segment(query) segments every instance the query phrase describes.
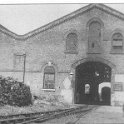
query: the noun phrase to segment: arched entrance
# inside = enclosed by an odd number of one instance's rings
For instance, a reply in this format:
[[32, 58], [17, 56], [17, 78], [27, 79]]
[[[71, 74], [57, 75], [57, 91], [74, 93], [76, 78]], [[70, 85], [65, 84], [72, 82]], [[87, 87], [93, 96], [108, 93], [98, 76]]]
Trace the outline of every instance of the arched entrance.
[[112, 69], [108, 65], [101, 62], [89, 61], [82, 63], [77, 66], [75, 72], [75, 103], [80, 104], [97, 104], [110, 105], [111, 97], [110, 99], [111, 89], [107, 87], [103, 87], [101, 93], [102, 101], [100, 100], [99, 89], [99, 84], [103, 83], [104, 82], [111, 82], [111, 71]]
[[99, 92], [98, 90], [99, 96], [100, 104], [106, 105], [110, 105], [111, 91], [111, 82], [102, 82], [104, 83], [100, 83], [99, 86]]
[[110, 105], [110, 97], [111, 89], [108, 87], [103, 87], [101, 93], [101, 97], [102, 99], [101, 104], [104, 105]]

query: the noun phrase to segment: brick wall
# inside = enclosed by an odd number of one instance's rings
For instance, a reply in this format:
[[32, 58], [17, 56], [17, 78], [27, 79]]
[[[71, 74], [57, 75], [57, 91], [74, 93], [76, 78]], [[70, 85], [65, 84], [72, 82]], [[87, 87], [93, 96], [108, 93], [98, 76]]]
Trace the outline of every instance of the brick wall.
[[[120, 74], [118, 73], [124, 74], [124, 55], [122, 54], [111, 54], [111, 36], [113, 31], [118, 28], [122, 31], [124, 36], [124, 20], [118, 18], [114, 16], [104, 12], [101, 10], [95, 8], [88, 11], [69, 20], [43, 32], [41, 32], [33, 36], [32, 36], [25, 40], [18, 40], [11, 37], [1, 32], [0, 33], [0, 75], [8, 76], [12, 76], [16, 78], [18, 78], [18, 80], [22, 81], [23, 77], [23, 73], [22, 69], [21, 71], [14, 69], [14, 54], [17, 53], [22, 53], [20, 54], [26, 53], [26, 70], [25, 83], [26, 83], [31, 86], [31, 90], [35, 95], [35, 93], [39, 95], [45, 92], [42, 90], [43, 84], [43, 70], [44, 66], [47, 62], [51, 61], [55, 64], [56, 68], [56, 91], [52, 93], [54, 93], [59, 94], [63, 86], [62, 82], [69, 74], [71, 69], [71, 65], [75, 62], [84, 58], [90, 57], [87, 53], [88, 44], [87, 33], [87, 27], [86, 27], [89, 20], [95, 17], [101, 19], [104, 25], [103, 30], [101, 45], [101, 49], [102, 53], [98, 55], [93, 54], [92, 56], [97, 57], [104, 58], [104, 59], [109, 61], [115, 65], [116, 65], [116, 72], [114, 73]], [[78, 54], [66, 54], [65, 51], [65, 38], [69, 32], [74, 31], [72, 30], [76, 30], [78, 35]]]

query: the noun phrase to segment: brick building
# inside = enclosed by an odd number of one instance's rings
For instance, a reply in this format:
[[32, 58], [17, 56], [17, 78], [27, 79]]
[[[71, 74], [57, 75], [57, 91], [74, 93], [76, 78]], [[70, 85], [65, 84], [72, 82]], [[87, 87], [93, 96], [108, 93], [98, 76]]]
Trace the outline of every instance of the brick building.
[[[117, 11], [105, 5], [101, 4], [91, 4], [78, 10], [48, 24], [40, 28], [21, 36], [16, 34], [1, 26], [0, 27], [0, 75], [5, 76], [5, 77], [10, 76], [16, 78], [20, 81], [23, 81], [30, 86], [32, 93], [36, 95], [48, 94], [59, 95], [63, 94], [62, 91], [67, 94], [62, 96], [67, 98], [64, 100], [71, 103], [90, 104], [98, 104], [117, 105], [121, 105], [124, 101], [124, 48], [124, 14]], [[25, 71], [25, 77], [24, 74], [24, 69]]]

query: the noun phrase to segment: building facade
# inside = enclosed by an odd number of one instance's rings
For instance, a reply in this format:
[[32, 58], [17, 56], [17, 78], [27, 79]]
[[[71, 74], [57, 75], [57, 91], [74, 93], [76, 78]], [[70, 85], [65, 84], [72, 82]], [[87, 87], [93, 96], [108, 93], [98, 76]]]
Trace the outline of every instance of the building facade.
[[69, 103], [90, 104], [122, 105], [124, 101], [124, 14], [102, 4], [90, 4], [70, 14], [52, 22], [40, 28], [21, 36], [16, 34], [15, 34], [2, 26], [0, 26], [0, 75], [7, 77], [8, 76], [14, 77], [30, 86], [32, 93], [39, 96], [46, 94], [61, 95], [62, 91], [67, 91], [65, 100], [70, 98]]

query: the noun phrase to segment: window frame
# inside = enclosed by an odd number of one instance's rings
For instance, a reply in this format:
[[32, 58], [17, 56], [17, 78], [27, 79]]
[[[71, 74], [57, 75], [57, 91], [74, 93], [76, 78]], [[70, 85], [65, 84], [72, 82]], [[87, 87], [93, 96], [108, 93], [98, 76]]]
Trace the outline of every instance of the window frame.
[[[43, 79], [43, 90], [51, 90], [55, 91], [55, 81], [56, 71], [54, 67], [55, 66], [50, 65], [52, 66], [47, 66], [44, 68]], [[46, 88], [45, 84], [46, 86], [46, 82], [45, 78], [46, 80], [45, 76], [47, 75], [50, 76], [48, 75], [53, 75], [54, 76], [53, 80], [54, 84], [53, 82], [54, 85], [54, 88]], [[55, 70], [54, 71], [53, 73], [49, 72], [51, 73], [45, 72], [45, 69], [47, 69], [47, 67], [51, 67]], [[50, 80], [49, 79], [49, 81], [50, 81]], [[52, 81], [52, 80], [51, 79], [51, 81]]]
[[[16, 53], [14, 55], [14, 69], [17, 70], [21, 71], [24, 70], [24, 63], [25, 59], [24, 61], [26, 54], [22, 54]], [[21, 68], [17, 67], [21, 64], [23, 67], [19, 67]], [[18, 60], [18, 61], [17, 62], [17, 60]], [[22, 62], [22, 60], [23, 60], [23, 61]]]
[[[87, 48], [87, 54], [101, 54], [102, 53], [101, 48], [102, 48], [101, 43], [103, 40], [104, 31], [105, 29], [103, 21], [98, 17], [93, 17], [90, 19], [89, 20], [86, 25], [86, 32], [87, 42], [87, 46], [88, 50]], [[92, 22], [96, 22], [100, 23], [101, 27], [101, 32], [100, 36], [101, 34], [100, 39], [99, 46], [100, 46], [97, 50], [93, 50], [89, 48], [89, 27], [91, 23], [94, 23]]]
[[[88, 27], [89, 25], [88, 30], [89, 28], [88, 33], [88, 53], [92, 53], [95, 54], [93, 53], [97, 54], [95, 53], [100, 54], [101, 52], [101, 48], [102, 34], [102, 29], [103, 27], [100, 21], [96, 20], [92, 20], [89, 24]], [[98, 41], [93, 42], [93, 40], [91, 43], [90, 39], [92, 39], [89, 37], [93, 36], [91, 34], [91, 27], [90, 26], [94, 24], [96, 23], [100, 25], [100, 28], [99, 37], [96, 37], [100, 40]], [[97, 48], [96, 46], [97, 44]], [[93, 29], [92, 28], [92, 30], [93, 30]]]
[[[115, 54], [119, 54], [123, 53], [124, 45], [123, 41], [124, 43], [124, 40], [122, 32], [118, 31], [116, 31], [112, 34], [111, 39], [111, 53]], [[115, 36], [116, 34], [120, 34], [122, 38], [121, 39], [123, 40], [114, 40], [113, 36], [114, 38], [114, 34]], [[114, 42], [120, 42], [120, 46], [119, 44], [117, 45], [115, 44], [114, 46]]]
[[[115, 47], [121, 47], [123, 48], [123, 35], [121, 33], [117, 32], [113, 34], [112, 36], [112, 45], [113, 49]], [[114, 35], [117, 35], [115, 34], [120, 34], [122, 39], [114, 40], [114, 37], [113, 39]], [[120, 45], [114, 45], [113, 43], [116, 42], [121, 42], [122, 45], [118, 46]], [[116, 49], [117, 48], [115, 48], [115, 49]]]
[[[77, 31], [70, 31], [66, 34], [65, 41], [65, 51], [63, 51], [67, 54], [78, 54], [78, 35]], [[68, 45], [70, 45], [66, 42], [70, 42], [68, 40], [68, 36], [71, 34], [75, 34], [76, 38], [75, 37], [76, 40], [75, 45], [76, 43], [75, 48], [76, 49], [66, 49], [69, 48]], [[70, 48], [71, 48], [72, 47], [70, 47]]]

